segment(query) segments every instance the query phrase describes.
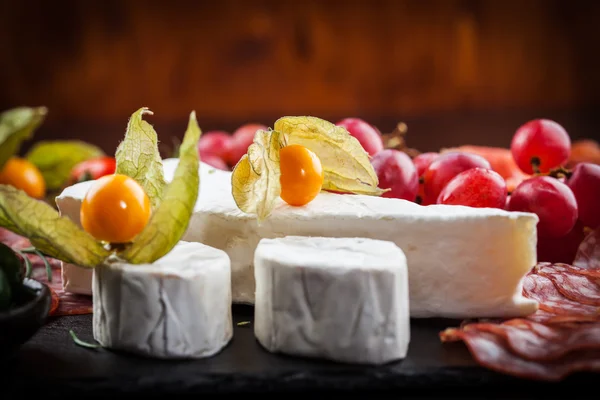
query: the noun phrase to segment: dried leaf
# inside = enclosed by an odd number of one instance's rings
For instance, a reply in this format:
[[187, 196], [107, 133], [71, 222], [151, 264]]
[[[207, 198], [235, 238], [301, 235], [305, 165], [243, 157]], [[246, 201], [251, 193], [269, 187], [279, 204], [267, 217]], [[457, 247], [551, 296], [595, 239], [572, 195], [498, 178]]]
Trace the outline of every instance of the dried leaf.
[[375, 193], [372, 186], [363, 182], [356, 178], [351, 178], [340, 175], [332, 171], [324, 171], [324, 181], [322, 187], [322, 189], [326, 191], [343, 192], [347, 192], [355, 194], [372, 195], [379, 195], [392, 189], [378, 189]]
[[295, 117], [284, 117], [277, 120], [274, 125], [274, 130], [283, 134], [287, 145], [297, 144], [304, 146], [315, 153], [320, 159], [325, 175], [323, 186], [323, 190], [333, 190], [341, 192], [379, 196], [386, 192], [378, 187], [378, 178], [370, 162], [369, 155], [355, 138], [345, 129], [322, 119], [314, 117], [299, 116]]
[[8, 185], [0, 185], [0, 226], [29, 239], [34, 247], [49, 256], [65, 262], [89, 268], [93, 268], [102, 262], [109, 256], [109, 252], [89, 234], [80, 228], [70, 219], [62, 216], [53, 208], [48, 203], [31, 198], [23, 191]]
[[32, 108], [28, 107], [17, 107], [0, 113], [0, 169], [13, 156], [19, 152], [22, 142], [31, 138], [34, 132], [43, 121], [47, 113], [47, 109], [43, 107]]
[[187, 229], [199, 192], [199, 158], [197, 147], [201, 132], [196, 120], [195, 112], [191, 112], [189, 122], [179, 153], [179, 161], [172, 180], [165, 190], [163, 200], [153, 214], [148, 224], [136, 238], [134, 242], [121, 253], [120, 257], [129, 262], [135, 264], [152, 263], [167, 254], [179, 241]]
[[58, 189], [65, 185], [68, 181], [73, 167], [79, 163], [94, 157], [104, 155], [104, 152], [98, 147], [92, 144], [77, 140], [55, 140], [51, 141], [41, 141], [35, 144], [27, 154], [26, 158], [31, 162], [38, 167], [42, 174], [49, 190]]
[[233, 197], [240, 210], [250, 214], [256, 214], [259, 223], [268, 217], [275, 206], [281, 192], [280, 180], [279, 153], [284, 144], [280, 133], [276, 131], [270, 131], [258, 130], [255, 135], [253, 143], [249, 146], [247, 154], [243, 156], [233, 170], [231, 179]]
[[143, 188], [150, 199], [153, 209], [156, 209], [161, 201], [166, 184], [163, 173], [162, 159], [159, 152], [157, 135], [153, 127], [141, 117], [145, 114], [153, 114], [148, 108], [144, 107], [132, 114], [128, 123], [124, 140], [118, 147], [115, 154], [116, 162], [116, 173], [126, 175], [136, 180]]

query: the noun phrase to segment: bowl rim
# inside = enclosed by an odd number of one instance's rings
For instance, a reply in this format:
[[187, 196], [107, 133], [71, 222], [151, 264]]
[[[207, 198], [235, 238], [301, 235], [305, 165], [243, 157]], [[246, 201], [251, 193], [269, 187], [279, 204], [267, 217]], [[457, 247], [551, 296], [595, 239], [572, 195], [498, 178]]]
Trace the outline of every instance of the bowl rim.
[[23, 279], [22, 285], [27, 287], [35, 291], [35, 297], [31, 300], [19, 306], [4, 311], [0, 311], [0, 322], [9, 320], [19, 315], [25, 314], [36, 308], [38, 304], [51, 294], [47, 285], [34, 279], [28, 278], [27, 277]]

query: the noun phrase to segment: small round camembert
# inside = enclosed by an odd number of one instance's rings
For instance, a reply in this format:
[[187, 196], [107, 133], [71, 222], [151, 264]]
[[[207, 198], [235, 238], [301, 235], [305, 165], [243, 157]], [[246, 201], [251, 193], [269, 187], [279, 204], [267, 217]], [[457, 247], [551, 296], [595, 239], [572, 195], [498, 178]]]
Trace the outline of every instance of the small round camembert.
[[291, 355], [322, 358], [340, 362], [366, 364], [382, 364], [404, 358], [410, 341], [409, 297], [406, 258], [402, 250], [392, 242], [360, 238], [334, 238], [289, 236], [284, 238], [261, 240], [256, 250], [254, 259], [256, 286], [254, 331], [257, 339], [267, 350]]
[[117, 262], [99, 266], [94, 269], [93, 282], [93, 336], [102, 346], [156, 358], [169, 359], [210, 357], [221, 351], [231, 340], [233, 333], [231, 309], [231, 283], [230, 260], [225, 252], [199, 243], [179, 242], [169, 253], [152, 264], [135, 265]]

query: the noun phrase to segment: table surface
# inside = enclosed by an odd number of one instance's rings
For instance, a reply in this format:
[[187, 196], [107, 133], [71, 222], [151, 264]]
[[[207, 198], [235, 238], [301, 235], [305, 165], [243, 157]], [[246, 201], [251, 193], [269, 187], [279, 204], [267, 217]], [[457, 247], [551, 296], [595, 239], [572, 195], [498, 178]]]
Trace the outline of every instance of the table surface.
[[462, 343], [441, 344], [438, 332], [449, 326], [457, 326], [458, 321], [436, 320], [412, 320], [409, 352], [404, 360], [378, 367], [343, 364], [269, 353], [254, 339], [252, 322], [252, 306], [234, 306], [234, 337], [228, 346], [215, 356], [201, 360], [175, 361], [150, 359], [100, 348], [92, 349], [75, 344], [69, 333], [70, 328], [83, 340], [92, 342], [92, 315], [56, 317], [52, 319], [10, 359], [2, 361], [4, 390], [13, 395], [37, 391], [57, 395], [105, 395], [129, 393], [184, 393], [222, 392], [231, 393], [309, 391], [370, 392], [377, 391], [424, 394], [443, 389], [445, 398], [455, 393], [462, 398], [483, 395], [487, 398], [504, 394], [514, 399], [516, 393], [541, 393], [540, 390], [591, 382], [599, 376], [575, 375], [558, 384], [522, 380], [478, 367]]

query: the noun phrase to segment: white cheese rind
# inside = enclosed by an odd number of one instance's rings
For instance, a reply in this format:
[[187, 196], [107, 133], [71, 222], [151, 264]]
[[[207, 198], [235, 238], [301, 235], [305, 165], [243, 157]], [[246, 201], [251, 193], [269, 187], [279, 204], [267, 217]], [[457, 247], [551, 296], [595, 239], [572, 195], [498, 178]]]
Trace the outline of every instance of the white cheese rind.
[[196, 358], [209, 357], [221, 351], [231, 340], [233, 333], [231, 310], [231, 286], [229, 257], [222, 251], [197, 243], [179, 242], [171, 252], [152, 264], [136, 265], [121, 263], [102, 265], [94, 269], [93, 279], [93, 336], [104, 347], [121, 350], [150, 357], [165, 359]]
[[410, 326], [408, 280], [405, 255], [394, 243], [368, 239], [352, 238], [287, 237], [280, 239], [263, 239], [258, 246], [255, 255], [256, 300], [255, 304], [254, 329], [255, 335], [260, 344], [271, 352], [300, 356], [322, 358], [340, 362], [378, 365], [405, 358], [410, 340]]
[[[87, 295], [92, 295], [92, 280], [93, 270], [88, 268], [82, 268], [76, 265], [61, 261], [62, 288], [66, 292]], [[56, 200], [58, 208], [60, 214], [69, 218], [81, 228], [80, 215], [80, 208], [83, 197], [63, 196], [59, 195]], [[90, 182], [82, 182], [89, 188]]]
[[[202, 243], [226, 251], [231, 260], [233, 302], [253, 304], [255, 287], [253, 266], [254, 252], [261, 239], [288, 236], [361, 237], [392, 241], [404, 251], [408, 261], [411, 313], [413, 317], [439, 317], [458, 318], [481, 317], [512, 317], [529, 315], [537, 309], [537, 302], [522, 297], [522, 277], [536, 264], [537, 216], [531, 213], [511, 212], [498, 209], [487, 209], [442, 205], [421, 206], [405, 200], [356, 195], [341, 195], [323, 192], [305, 207], [291, 207], [280, 200], [269, 218], [258, 225], [254, 216], [245, 214], [237, 208], [231, 194], [231, 173], [215, 169], [202, 162], [200, 169], [200, 189], [198, 201], [188, 229], [182, 240]], [[92, 182], [84, 182], [65, 189], [56, 201], [60, 209], [67, 216], [78, 215], [81, 201]], [[166, 181], [171, 181], [178, 159], [163, 160]]]

